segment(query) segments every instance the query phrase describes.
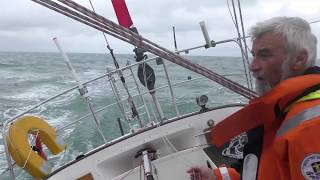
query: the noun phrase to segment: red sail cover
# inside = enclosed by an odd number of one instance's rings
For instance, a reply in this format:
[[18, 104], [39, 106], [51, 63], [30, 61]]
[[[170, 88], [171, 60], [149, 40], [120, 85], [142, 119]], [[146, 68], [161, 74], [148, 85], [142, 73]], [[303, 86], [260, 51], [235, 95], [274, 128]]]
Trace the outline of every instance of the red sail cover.
[[132, 27], [130, 26], [134, 24], [133, 23], [132, 21], [126, 5], [125, 0], [112, 0], [112, 2], [117, 18], [120, 25], [125, 27], [127, 28]]

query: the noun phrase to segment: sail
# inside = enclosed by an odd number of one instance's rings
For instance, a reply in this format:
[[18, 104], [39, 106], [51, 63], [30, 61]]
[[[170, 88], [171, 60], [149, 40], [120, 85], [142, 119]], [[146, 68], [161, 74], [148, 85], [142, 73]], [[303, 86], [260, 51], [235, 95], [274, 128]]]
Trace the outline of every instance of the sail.
[[133, 23], [130, 16], [129, 12], [126, 5], [125, 0], [112, 0], [112, 2], [117, 18], [120, 25], [124, 27], [129, 28], [133, 25]]

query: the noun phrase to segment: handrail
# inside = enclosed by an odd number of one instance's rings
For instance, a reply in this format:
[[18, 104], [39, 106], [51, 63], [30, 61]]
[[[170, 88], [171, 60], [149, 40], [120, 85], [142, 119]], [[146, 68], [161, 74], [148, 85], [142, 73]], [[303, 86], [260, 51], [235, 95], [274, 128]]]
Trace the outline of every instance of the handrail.
[[[16, 119], [22, 116], [43, 105], [54, 100], [55, 99], [67, 94], [79, 88], [77, 87], [79, 86], [74, 86], [62, 92], [50, 97], [47, 99], [33, 106], [27, 110], [5, 121], [4, 124], [0, 124], [0, 128], [2, 125], [2, 133], [5, 145], [5, 151], [7, 158], [8, 163], [12, 164], [7, 147], [6, 141], [5, 141], [7, 125]], [[194, 81], [196, 81], [202, 79], [207, 79], [204, 77], [198, 77], [194, 78], [169, 84], [168, 82], [159, 86], [153, 90], [158, 90], [170, 87], [170, 88]], [[85, 85], [89, 85], [90, 83], [94, 83], [102, 78], [116, 74], [118, 70], [114, 70], [102, 75], [101, 75], [96, 78], [87, 81], [83, 83]], [[70, 123], [56, 130], [59, 134], [62, 130], [73, 125], [90, 116], [91, 112]], [[133, 94], [132, 97], [143, 96], [150, 93], [151, 92], [147, 89], [141, 91], [140, 92], [139, 90], [137, 94]], [[94, 113], [99, 113], [103, 111], [108, 108], [117, 104], [117, 102], [115, 102], [94, 111]], [[119, 68], [124, 70], [126, 69], [131, 70], [131, 67], [136, 66], [137, 66], [142, 63], [146, 63], [143, 61], [121, 68]], [[10, 171], [13, 175], [14, 177], [13, 171], [13, 167], [12, 165], [7, 167], [5, 171], [11, 170]], [[126, 101], [126, 99], [120, 99], [120, 103], [122, 103]], [[156, 58], [151, 58], [146, 61], [149, 61], [153, 60]], [[229, 74], [231, 75], [240, 75], [238, 74]], [[168, 75], [164, 77], [168, 78]], [[223, 76], [228, 76], [228, 74], [226, 75]], [[108, 81], [111, 79], [107, 79]]]
[[[12, 164], [8, 149], [7, 148], [8, 146], [6, 140], [5, 140], [7, 128], [10, 123], [28, 113], [40, 107], [45, 104], [54, 100], [75, 90], [78, 89], [78, 85], [77, 85], [70, 88], [50, 97], [43, 101], [20, 113], [6, 120], [4, 123], [0, 124], [0, 128], [2, 128], [2, 134], [4, 141], [5, 150], [4, 153], [6, 154], [6, 158], [8, 162], [8, 165], [7, 170], [10, 170], [11, 176], [12, 177], [14, 177], [13, 167]], [[143, 61], [131, 64], [124, 67], [120, 68], [117, 70], [113, 70], [107, 73], [87, 81], [82, 84], [84, 85], [88, 85], [97, 81], [103, 78], [114, 75], [115, 74], [119, 71], [130, 70], [131, 72], [131, 68], [140, 64], [142, 64], [156, 59], [156, 57], [152, 57]], [[88, 114], [68, 124], [57, 130], [58, 132], [90, 116], [92, 114]], [[113, 103], [95, 111], [93, 112], [98, 113], [106, 109], [111, 106], [115, 105], [117, 103]], [[149, 91], [143, 92], [140, 91], [139, 93], [134, 95], [133, 97], [140, 96], [142, 96], [148, 93], [150, 93]], [[156, 89], [161, 89], [169, 86], [164, 86]], [[121, 103], [125, 101], [125, 99], [124, 99], [120, 101]], [[131, 73], [133, 76], [132, 72]]]
[[[71, 92], [77, 89], [78, 89], [78, 85], [76, 85], [55, 95], [50, 97], [43, 101], [37, 104], [17, 115], [8, 119], [2, 124], [0, 124], [0, 128], [2, 128], [2, 134], [4, 141], [6, 157], [9, 165], [7, 169], [9, 170], [12, 175], [12, 177], [14, 176], [12, 164], [10, 156], [7, 147], [7, 143], [5, 139], [6, 135], [6, 132], [8, 125], [16, 119], [38, 108], [43, 105]], [[117, 70], [113, 70], [97, 77], [87, 81], [82, 84], [84, 85], [88, 85], [104, 78], [105, 78], [109, 81], [111, 80], [106, 77], [119, 73], [117, 72], [120, 71], [129, 70], [131, 71], [131, 68], [150, 61], [154, 60], [158, 57], [153, 57], [148, 59], [122, 67]], [[169, 83], [168, 85], [168, 81], [165, 85], [161, 85], [154, 89], [154, 90], [158, 90], [169, 87], [171, 89], [175, 86], [180, 86], [178, 85], [201, 79], [205, 79], [207, 77], [196, 77], [198, 78], [194, 78], [183, 81], [181, 81], [174, 83]], [[88, 114], [64, 126], [59, 128], [57, 131], [60, 132], [64, 129], [90, 116], [92, 114]], [[148, 89], [140, 91], [139, 87], [134, 88], [134, 89], [138, 88], [139, 89], [137, 94], [133, 94], [133, 96], [131, 97], [143, 96], [150, 93]], [[116, 101], [115, 103], [110, 104], [97, 110], [92, 110], [96, 113], [98, 113], [112, 106], [116, 105]], [[119, 102], [122, 103], [126, 101], [125, 99], [120, 99]], [[174, 105], [177, 110], [178, 110], [177, 106], [175, 102], [171, 103]], [[171, 99], [172, 102], [174, 98], [175, 99], [174, 95]], [[169, 77], [168, 75], [164, 76], [168, 79]], [[132, 74], [132, 73], [127, 76], [133, 75], [134, 78], [133, 72]], [[238, 74], [229, 74], [232, 75], [240, 75]], [[228, 75], [221, 75], [224, 76], [230, 76]], [[120, 80], [117, 77], [116, 80]], [[131, 91], [133, 88], [129, 90]]]
[[[57, 129], [57, 133], [58, 132], [70, 126], [75, 124], [83, 119], [84, 119], [90, 116], [91, 114], [89, 113], [85, 115], [74, 121], [73, 121], [66, 125]], [[171, 84], [172, 88], [174, 86], [178, 86], [183, 84], [202, 79], [207, 79], [204, 77], [196, 77], [198, 78], [193, 78], [189, 80], [180, 81], [175, 83]], [[95, 111], [95, 113], [97, 113], [101, 112], [106, 109], [117, 104], [117, 102], [113, 103], [108, 105], [101, 108]], [[132, 97], [135, 97], [145, 95], [150, 93], [152, 91], [146, 90], [145, 92], [141, 92], [137, 94], [133, 94]], [[163, 89], [169, 87], [169, 84], [161, 86], [160, 86], [154, 89], [154, 90], [158, 90]], [[126, 100], [127, 99], [122, 99], [118, 102], [125, 102]], [[233, 74], [231, 75], [237, 76], [240, 74]], [[224, 75], [227, 76], [229, 75]]]
[[[35, 105], [19, 114], [5, 121], [7, 124], [24, 115], [41, 106], [47, 103], [48, 102], [53, 100], [72, 91], [79, 88], [78, 87], [77, 85], [75, 86], [63, 91], [62, 92], [50, 97], [47, 99]], [[114, 70], [105, 74], [92, 79], [84, 82], [85, 83], [82, 84], [87, 85], [101, 79], [113, 74], [117, 73], [118, 70]], [[123, 67], [120, 68], [120, 70], [124, 70], [129, 69], [140, 64], [151, 61], [156, 59], [158, 57], [153, 57], [146, 60], [139, 62]], [[194, 78], [190, 80], [183, 81], [172, 84], [172, 86], [177, 86], [175, 85], [186, 83], [184, 82], [194, 81], [200, 79], [205, 79], [205, 77], [201, 77], [197, 78]], [[169, 87], [169, 85], [163, 85], [165, 86], [160, 86], [154, 90], [164, 89], [163, 88]], [[243, 75], [241, 74], [229, 74], [231, 75], [226, 74], [221, 76], [229, 76], [233, 75], [237, 76], [238, 75]], [[150, 93], [150, 91], [146, 89], [147, 91], [140, 94], [143, 95]], [[6, 123], [1, 123], [3, 124], [0, 124], [0, 128], [4, 128], [4, 124]], [[103, 110], [105, 108], [98, 110], [95, 112], [99, 112]], [[114, 105], [115, 103], [111, 104], [107, 107]], [[136, 97], [138, 95], [133, 95], [133, 97]], [[85, 118], [89, 116], [86, 116], [82, 118]], [[126, 100], [122, 100], [120, 101], [124, 101]], [[4, 129], [1, 130], [4, 131]]]
[[[77, 84], [76, 86], [70, 88], [47, 99], [37, 104], [25, 111], [5, 121], [7, 124], [20, 117], [35, 109], [48, 102], [53, 100], [62, 95], [72, 91], [78, 88]], [[118, 70], [112, 70], [114, 71], [110, 71], [110, 72], [103, 75], [99, 76], [98, 77], [87, 81], [83, 83], [83, 85], [87, 85], [100, 79], [104, 78], [109, 75], [111, 75], [117, 73]], [[135, 66], [141, 64], [145, 62], [148, 62], [156, 58], [157, 57], [153, 57], [148, 59], [147, 60], [132, 64], [133, 65], [126, 66], [118, 69], [121, 70], [125, 70], [129, 68], [130, 67]], [[2, 125], [3, 127], [5, 123], [3, 123]]]
[[[78, 86], [75, 86], [55, 95], [33, 106], [27, 110], [13, 117], [6, 120], [2, 125], [2, 135], [4, 144], [4, 148], [6, 156], [8, 167], [10, 171], [10, 175], [13, 180], [15, 178], [14, 173], [10, 155], [9, 152], [7, 143], [6, 138], [6, 129], [8, 125], [9, 124], [18, 118], [45, 104], [55, 99], [72, 91], [78, 88]], [[139, 64], [144, 63], [152, 60], [156, 58], [154, 56], [153, 58], [130, 65], [117, 69], [119, 70], [114, 70], [110, 72], [93, 79], [85, 82], [84, 81], [83, 85], [86, 85], [90, 83], [94, 82], [107, 76], [110, 74], [111, 75], [116, 73], [120, 70], [124, 70], [129, 68], [129, 67], [138, 65]]]
[[245, 87], [240, 84], [229, 79], [225, 78], [218, 74], [198, 64], [194, 63], [179, 55], [135, 33], [109, 20], [104, 17], [93, 12], [85, 7], [78, 4], [71, 0], [59, 0], [62, 4], [57, 3], [50, 0], [32, 0], [42, 5], [57, 12], [69, 17], [94, 28], [104, 32], [121, 40], [131, 44], [151, 53], [170, 61], [194, 72], [202, 75], [208, 78], [249, 99], [257, 98], [255, 97], [259, 96], [252, 90]]

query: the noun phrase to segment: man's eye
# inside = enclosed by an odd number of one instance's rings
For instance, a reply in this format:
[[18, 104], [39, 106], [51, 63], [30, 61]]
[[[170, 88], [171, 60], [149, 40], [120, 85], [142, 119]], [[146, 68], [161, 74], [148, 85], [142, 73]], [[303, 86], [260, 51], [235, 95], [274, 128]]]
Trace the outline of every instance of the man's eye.
[[262, 53], [258, 55], [261, 57], [269, 57], [273, 55], [270, 53]]

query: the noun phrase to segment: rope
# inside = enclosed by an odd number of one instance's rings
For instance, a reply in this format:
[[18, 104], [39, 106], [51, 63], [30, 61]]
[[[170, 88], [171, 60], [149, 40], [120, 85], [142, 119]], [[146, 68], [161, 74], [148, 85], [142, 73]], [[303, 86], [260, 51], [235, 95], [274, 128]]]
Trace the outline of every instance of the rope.
[[[185, 58], [180, 56], [173, 52], [156, 44], [129, 30], [103, 17], [80, 5], [70, 0], [57, 0], [64, 4], [69, 7], [69, 8], [54, 2], [51, 0], [31, 0], [53, 10], [65, 15], [76, 20], [92, 27], [96, 29], [104, 32], [114, 37], [131, 44], [151, 53], [168, 60], [174, 63], [206, 77], [231, 90], [249, 99], [257, 97], [256, 93], [250, 89], [243, 86], [212, 71], [195, 63], [191, 62]], [[75, 12], [75, 10], [79, 12]]]
[[[28, 154], [27, 158], [22, 168], [23, 170], [27, 164], [27, 163], [30, 158], [31, 152], [33, 151], [31, 147], [30, 150]], [[39, 132], [39, 130], [37, 130], [37, 134], [36, 134], [35, 138], [32, 139], [32, 141], [35, 141], [37, 139]], [[34, 143], [32, 142], [31, 142], [32, 144]]]

